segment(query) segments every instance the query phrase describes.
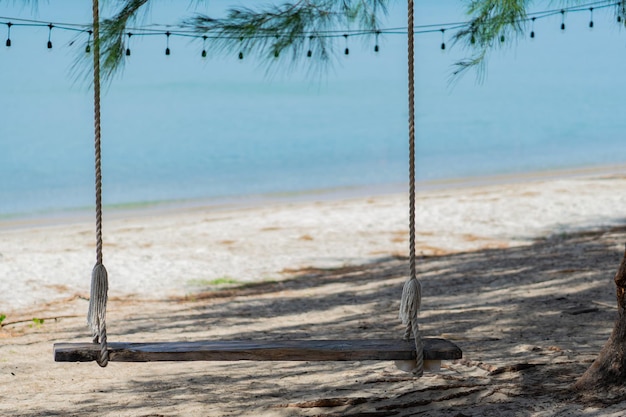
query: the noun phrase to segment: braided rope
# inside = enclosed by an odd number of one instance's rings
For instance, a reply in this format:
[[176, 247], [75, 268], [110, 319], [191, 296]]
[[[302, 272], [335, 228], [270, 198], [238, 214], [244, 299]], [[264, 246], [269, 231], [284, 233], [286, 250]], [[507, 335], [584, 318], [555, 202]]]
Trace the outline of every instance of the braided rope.
[[99, 21], [98, 0], [93, 0], [93, 36], [94, 42], [93, 69], [94, 107], [94, 135], [95, 157], [95, 180], [96, 202], [96, 250], [97, 264], [102, 264], [103, 259], [102, 250], [103, 245], [102, 232], [102, 182], [101, 159], [101, 113], [100, 90], [100, 56], [99, 33]]
[[414, 0], [408, 0], [408, 101], [409, 123], [409, 218], [410, 240], [409, 244], [410, 250], [409, 256], [410, 258], [410, 279], [417, 279], [416, 268], [416, 254], [415, 239], [416, 235], [415, 216], [415, 118], [415, 107], [414, 92], [415, 88], [414, 71], [414, 32], [413, 28], [414, 22]]
[[409, 239], [410, 279], [404, 284], [399, 316], [405, 326], [404, 340], [409, 340], [412, 332], [415, 338], [416, 354], [416, 359], [413, 373], [420, 377], [423, 373], [423, 344], [417, 320], [417, 316], [421, 305], [421, 285], [417, 279], [416, 266], [416, 255], [415, 240], [416, 236], [415, 215], [415, 106], [414, 93], [415, 89], [414, 70], [414, 0], [408, 0], [408, 74], [409, 140], [409, 227], [410, 234]]
[[99, 32], [99, 7], [98, 0], [92, 0], [93, 26], [93, 71], [94, 105], [94, 122], [95, 170], [96, 216], [96, 264], [92, 272], [91, 291], [88, 318], [88, 324], [91, 328], [94, 337], [93, 341], [100, 344], [100, 350], [97, 362], [101, 367], [105, 367], [109, 361], [106, 331], [106, 310], [108, 286], [108, 277], [106, 269], [103, 264], [102, 215], [102, 183], [101, 160], [101, 121], [100, 98], [100, 55]]
[[422, 376], [424, 371], [424, 364], [423, 343], [420, 332], [419, 327], [418, 321], [416, 319], [411, 321], [412, 331], [415, 336], [416, 355], [415, 364], [415, 370], [412, 372], [417, 376]]

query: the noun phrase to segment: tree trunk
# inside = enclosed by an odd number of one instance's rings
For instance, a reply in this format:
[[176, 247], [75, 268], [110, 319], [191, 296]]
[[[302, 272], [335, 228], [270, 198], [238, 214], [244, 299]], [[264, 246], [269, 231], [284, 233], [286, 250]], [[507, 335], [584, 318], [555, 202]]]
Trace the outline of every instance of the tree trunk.
[[614, 279], [616, 286], [618, 314], [612, 333], [599, 355], [590, 367], [573, 386], [573, 389], [588, 392], [604, 388], [626, 386], [626, 252]]

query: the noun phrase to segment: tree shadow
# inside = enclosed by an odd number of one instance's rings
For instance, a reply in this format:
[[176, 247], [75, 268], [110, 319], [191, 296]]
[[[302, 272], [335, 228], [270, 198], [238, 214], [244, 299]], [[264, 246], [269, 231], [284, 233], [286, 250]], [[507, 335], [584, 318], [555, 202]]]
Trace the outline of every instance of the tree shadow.
[[[257, 415], [316, 415], [361, 415], [530, 415], [549, 405], [556, 410], [576, 407], [568, 387], [584, 371], [609, 336], [615, 316], [615, 295], [612, 279], [621, 258], [626, 237], [626, 226], [607, 230], [564, 234], [536, 241], [533, 245], [419, 258], [418, 268], [424, 294], [420, 325], [425, 336], [444, 337], [460, 345], [465, 359], [447, 364], [442, 372], [419, 380], [395, 370], [390, 363], [323, 363], [261, 362], [113, 364], [137, 369], [137, 377], [122, 381], [108, 380], [101, 392], [86, 394], [84, 402], [64, 411], [62, 415], [87, 415], [102, 406], [112, 413], [155, 411], [176, 415], [175, 410], [192, 400], [209, 415], [241, 415], [241, 409], [258, 411]], [[111, 302], [110, 341], [173, 341], [215, 339], [266, 339], [319, 338], [336, 339], [401, 338], [403, 329], [396, 316], [403, 284], [409, 273], [406, 258], [384, 258], [370, 264], [325, 270], [307, 270], [285, 281], [249, 285], [216, 292], [202, 292], [188, 297], [157, 301], [162, 312], [148, 316], [136, 308], [141, 305], [127, 300]], [[521, 398], [533, 399], [527, 409], [511, 411]], [[305, 407], [321, 399], [333, 399], [328, 407]], [[38, 410], [44, 415], [59, 415], [50, 410]], [[120, 396], [129, 399], [122, 405]], [[111, 400], [105, 393], [115, 393]]]

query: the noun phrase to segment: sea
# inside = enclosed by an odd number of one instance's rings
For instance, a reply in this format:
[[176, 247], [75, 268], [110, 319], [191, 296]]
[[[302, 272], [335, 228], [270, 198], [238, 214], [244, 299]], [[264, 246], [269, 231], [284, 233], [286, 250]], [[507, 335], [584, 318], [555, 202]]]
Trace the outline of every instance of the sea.
[[[103, 200], [106, 207], [130, 208], [169, 203], [215, 203], [252, 197], [283, 196], [362, 190], [376, 193], [405, 190], [408, 179], [408, 106], [406, 33], [388, 33], [378, 37], [338, 37], [335, 56], [327, 63], [287, 57], [273, 60], [252, 53], [239, 60], [237, 50], [201, 58], [202, 42], [176, 37], [169, 38], [170, 56], [165, 56], [166, 36], [136, 37], [130, 41], [131, 54], [120, 73], [105, 82], [102, 97], [102, 154]], [[626, 35], [610, 10], [594, 13], [594, 29], [589, 29], [589, 12], [567, 13], [567, 30], [561, 30], [562, 15], [535, 21], [533, 40], [527, 34], [490, 52], [483, 71], [470, 70], [462, 76], [453, 76], [457, 62], [472, 55], [472, 50], [454, 42], [452, 30], [416, 34], [416, 135], [417, 181], [421, 184], [440, 181], [626, 164], [626, 77]], [[12, 26], [10, 47], [0, 46], [0, 219], [80, 212], [94, 207], [93, 97], [89, 80], [89, 57], [84, 57], [86, 34], [34, 26]], [[4, 2], [0, 7], [0, 40], [9, 34], [5, 23], [16, 17], [55, 22], [89, 22], [89, 9], [69, 0], [66, 6], [42, 6], [36, 11]], [[465, 19], [460, 2], [418, 1], [417, 24], [441, 24]], [[404, 2], [397, 2], [389, 11], [386, 28], [406, 27]], [[152, 19], [172, 17], [174, 4], [153, 12]], [[49, 38], [54, 48], [45, 47]]]

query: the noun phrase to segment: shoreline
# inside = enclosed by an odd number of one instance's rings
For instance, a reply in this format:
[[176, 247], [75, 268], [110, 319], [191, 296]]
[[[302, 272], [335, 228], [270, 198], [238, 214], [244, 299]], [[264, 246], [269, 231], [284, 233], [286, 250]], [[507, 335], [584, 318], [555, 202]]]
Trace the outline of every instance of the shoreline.
[[[200, 210], [218, 211], [227, 211], [289, 204], [310, 203], [320, 201], [339, 201], [349, 199], [398, 194], [402, 194], [405, 186], [401, 184], [381, 184], [383, 185], [339, 187], [326, 189], [314, 189], [295, 192], [282, 192], [224, 197], [139, 202], [120, 204], [104, 204], [103, 209], [108, 220], [116, 220], [129, 217], [139, 217], [170, 214]], [[47, 213], [14, 214], [0, 219], [0, 230], [11, 230], [35, 227], [41, 227], [81, 223], [86, 222], [93, 222], [93, 207], [60, 210]]]
[[[118, 204], [104, 204], [105, 220], [116, 220], [121, 218], [149, 216], [197, 210], [226, 211], [286, 204], [311, 203], [321, 201], [335, 201], [391, 195], [408, 195], [408, 184], [391, 183], [363, 186], [349, 186], [324, 189], [314, 189], [291, 192], [279, 192], [260, 194], [192, 199], [138, 202]], [[466, 189], [488, 186], [539, 182], [552, 180], [593, 177], [610, 175], [626, 176], [626, 164], [611, 164], [562, 169], [509, 173], [485, 176], [476, 176], [419, 181], [415, 184], [418, 200], [420, 194], [435, 191]], [[61, 209], [45, 213], [40, 212], [20, 214], [9, 214], [4, 217], [0, 216], [0, 231], [93, 222], [93, 206], [83, 208]]]

